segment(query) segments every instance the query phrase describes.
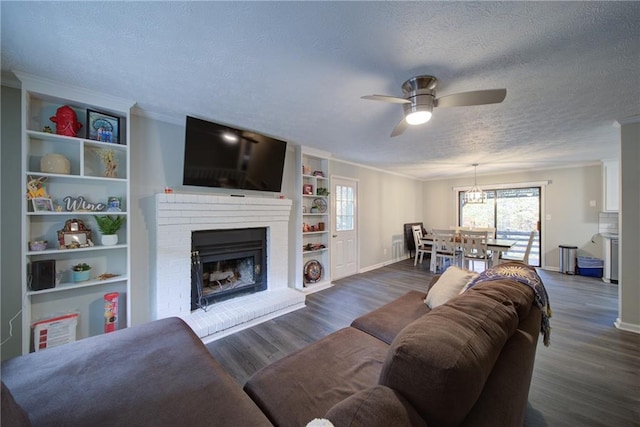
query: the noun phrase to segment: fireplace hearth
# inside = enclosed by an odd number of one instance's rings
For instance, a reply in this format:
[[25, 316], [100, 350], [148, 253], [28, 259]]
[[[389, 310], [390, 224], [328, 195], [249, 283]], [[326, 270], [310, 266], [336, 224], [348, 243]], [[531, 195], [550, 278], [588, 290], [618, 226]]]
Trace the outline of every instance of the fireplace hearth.
[[246, 228], [241, 229], [192, 231], [191, 274], [191, 311], [200, 308], [206, 309], [209, 305], [239, 296], [267, 290], [266, 257], [266, 228]]

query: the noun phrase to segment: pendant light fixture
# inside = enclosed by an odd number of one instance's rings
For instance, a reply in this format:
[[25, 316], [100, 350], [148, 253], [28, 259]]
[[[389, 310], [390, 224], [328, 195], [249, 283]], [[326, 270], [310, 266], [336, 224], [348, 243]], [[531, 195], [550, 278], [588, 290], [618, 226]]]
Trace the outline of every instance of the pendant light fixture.
[[480, 189], [477, 185], [477, 168], [478, 164], [474, 162], [474, 185], [470, 190], [465, 193], [464, 197], [465, 203], [474, 204], [480, 204], [485, 202], [487, 196], [485, 192]]

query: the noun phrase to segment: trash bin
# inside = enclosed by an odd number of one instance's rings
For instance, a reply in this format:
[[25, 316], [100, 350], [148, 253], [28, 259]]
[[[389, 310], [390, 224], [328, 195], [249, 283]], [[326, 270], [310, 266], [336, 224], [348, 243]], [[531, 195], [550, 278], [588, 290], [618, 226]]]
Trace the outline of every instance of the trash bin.
[[578, 246], [563, 245], [559, 245], [559, 250], [560, 254], [559, 259], [559, 271], [562, 273], [571, 275], [575, 274], [576, 268], [576, 257]]

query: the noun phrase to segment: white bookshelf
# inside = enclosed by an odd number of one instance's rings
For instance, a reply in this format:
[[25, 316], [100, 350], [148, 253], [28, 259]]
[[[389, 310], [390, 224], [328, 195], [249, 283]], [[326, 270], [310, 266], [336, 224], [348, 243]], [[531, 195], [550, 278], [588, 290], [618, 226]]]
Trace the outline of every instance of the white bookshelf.
[[[128, 212], [130, 206], [130, 111], [134, 102], [76, 88], [65, 84], [21, 73], [15, 73], [22, 83], [22, 96], [21, 187], [26, 195], [22, 201], [21, 248], [22, 316], [23, 322], [22, 353], [33, 351], [32, 324], [36, 321], [68, 313], [78, 313], [77, 339], [104, 333], [104, 294], [111, 292], [119, 292], [118, 328], [129, 327], [131, 309], [130, 292], [130, 224]], [[87, 108], [119, 118], [119, 143], [100, 142], [88, 138], [86, 126]], [[93, 246], [70, 249], [59, 246], [58, 231], [64, 228], [65, 222], [72, 219], [80, 220], [91, 230]], [[58, 108], [65, 105], [71, 106], [82, 126], [76, 136], [65, 136], [43, 131], [46, 125], [55, 133], [57, 125], [49, 120]], [[58, 279], [54, 287], [38, 290], [31, 289], [31, 266], [33, 262], [54, 260]], [[118, 215], [127, 217], [118, 234], [118, 245], [103, 247], [95, 218], [99, 215]], [[46, 190], [52, 201], [54, 211], [34, 211], [31, 200], [27, 198], [27, 183], [30, 178], [46, 178]], [[101, 212], [86, 210], [68, 211], [64, 199], [67, 195], [74, 198], [82, 197], [89, 203], [107, 203], [109, 197], [120, 198], [121, 212]], [[49, 153], [61, 154], [70, 161], [70, 174], [41, 172], [40, 160]], [[103, 165], [96, 154], [98, 149], [112, 149], [118, 164], [116, 177], [105, 177]], [[73, 283], [70, 270], [73, 265], [85, 262], [92, 266], [90, 280]], [[48, 244], [46, 250], [30, 251], [29, 241], [46, 240]], [[101, 280], [97, 277], [105, 272], [116, 276]]]

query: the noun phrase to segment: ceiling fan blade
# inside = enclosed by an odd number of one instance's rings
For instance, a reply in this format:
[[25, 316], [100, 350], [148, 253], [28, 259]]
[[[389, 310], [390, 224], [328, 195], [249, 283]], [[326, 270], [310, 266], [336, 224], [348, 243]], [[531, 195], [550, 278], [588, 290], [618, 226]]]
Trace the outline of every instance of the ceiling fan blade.
[[408, 124], [404, 117], [403, 119], [400, 120], [400, 121], [393, 130], [390, 136], [391, 137], [395, 137], [400, 135], [405, 132], [408, 127]]
[[363, 99], [380, 101], [392, 103], [403, 104], [410, 103], [410, 101], [403, 98], [394, 97], [390, 96], [382, 95], [369, 95], [367, 96], [362, 96], [361, 98]]
[[491, 104], [496, 103], [501, 103], [505, 98], [508, 90], [504, 89], [497, 89], [473, 91], [454, 94], [442, 97], [435, 100], [434, 107], [448, 107], [467, 106]]

